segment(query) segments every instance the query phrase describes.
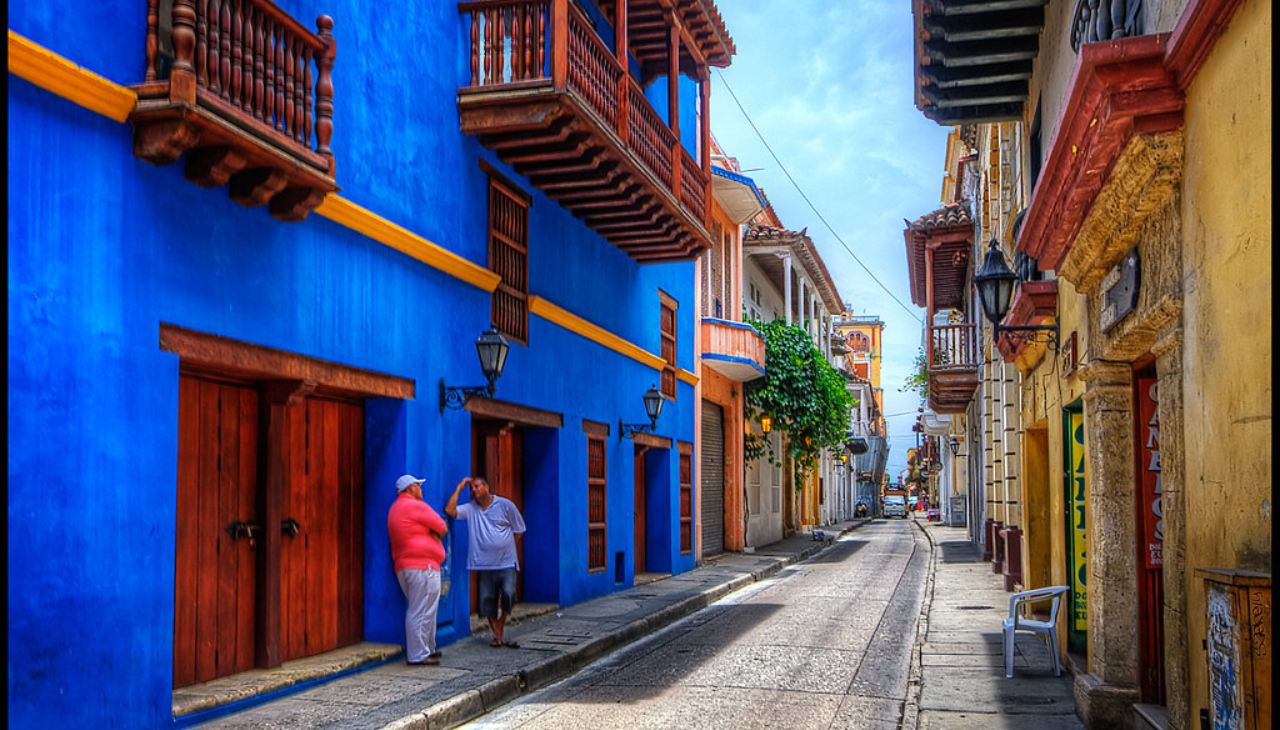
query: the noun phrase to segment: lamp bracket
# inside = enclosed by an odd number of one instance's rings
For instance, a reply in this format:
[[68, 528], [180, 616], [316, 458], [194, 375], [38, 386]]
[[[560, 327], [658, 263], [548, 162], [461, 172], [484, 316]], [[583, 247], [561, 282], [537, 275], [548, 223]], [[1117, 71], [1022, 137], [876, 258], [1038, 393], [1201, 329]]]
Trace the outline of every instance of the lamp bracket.
[[1016, 341], [1023, 341], [1047, 344], [1049, 349], [1056, 353], [1059, 347], [1059, 329], [1056, 323], [1052, 325], [1038, 325], [1016, 326], [994, 325], [993, 334], [997, 340], [1003, 333]]
[[619, 440], [625, 437], [631, 437], [636, 433], [654, 433], [656, 428], [656, 422], [652, 422], [648, 424], [625, 424], [619, 419]]
[[474, 396], [481, 395], [488, 397], [492, 397], [496, 391], [495, 384], [491, 382], [488, 386], [472, 386], [456, 387], [446, 386], [444, 380], [440, 379], [440, 413], [443, 414], [446, 408], [457, 410], [463, 409], [468, 401]]

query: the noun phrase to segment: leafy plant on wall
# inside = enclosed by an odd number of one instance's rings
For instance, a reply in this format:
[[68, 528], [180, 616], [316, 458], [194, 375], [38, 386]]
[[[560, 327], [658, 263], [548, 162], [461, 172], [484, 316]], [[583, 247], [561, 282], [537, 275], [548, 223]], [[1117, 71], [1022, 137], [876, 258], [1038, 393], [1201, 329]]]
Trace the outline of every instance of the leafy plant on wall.
[[903, 392], [915, 392], [919, 397], [922, 403], [927, 401], [929, 386], [929, 372], [923, 347], [920, 347], [913, 363], [913, 369], [905, 380], [903, 385], [899, 390]]
[[823, 449], [843, 448], [850, 411], [859, 401], [848, 391], [844, 375], [830, 365], [804, 329], [778, 319], [768, 323], [753, 321], [747, 322], [762, 334], [766, 348], [766, 376], [746, 383], [744, 387], [747, 420], [758, 422], [763, 415], [772, 419], [772, 428], [783, 432], [783, 454], [776, 454], [769, 439], [762, 435], [751, 433], [744, 437], [745, 457], [750, 460], [766, 457], [776, 466], [782, 467], [782, 456], [792, 459], [798, 474], [816, 467]]

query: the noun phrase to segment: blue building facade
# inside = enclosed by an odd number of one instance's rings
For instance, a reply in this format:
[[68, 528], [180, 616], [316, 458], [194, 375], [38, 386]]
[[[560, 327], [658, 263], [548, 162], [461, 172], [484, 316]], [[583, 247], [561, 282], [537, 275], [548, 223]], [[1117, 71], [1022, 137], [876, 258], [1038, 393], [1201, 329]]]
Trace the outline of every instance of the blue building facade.
[[[644, 259], [605, 238], [459, 124], [459, 89], [468, 86], [471, 19], [453, 3], [420, 3], [407, 12], [360, 0], [332, 8], [284, 0], [276, 4], [305, 26], [320, 13], [333, 12], [333, 179], [340, 187], [300, 222], [286, 222], [184, 179], [183, 163], [156, 166], [134, 155], [136, 125], [93, 111], [65, 84], [14, 75], [15, 34], [118, 89], [143, 83], [148, 29], [143, 9], [87, 5], [68, 16], [58, 4], [39, 2], [10, 7], [9, 181], [9, 719], [13, 727], [171, 727], [173, 688], [361, 641], [403, 644], [403, 600], [393, 572], [385, 521], [398, 474], [425, 477], [424, 496], [439, 512], [460, 478], [483, 473], [513, 491], [529, 526], [523, 542], [522, 600], [569, 605], [631, 586], [637, 569], [678, 574], [695, 567], [692, 545], [682, 538], [682, 500], [694, 439], [695, 239], [670, 260]], [[527, 207], [527, 329], [513, 343], [495, 393], [459, 409], [443, 408], [440, 387], [483, 385], [473, 342], [496, 320], [489, 199], [495, 184], [513, 192]], [[454, 587], [441, 602], [439, 638], [443, 646], [469, 634], [465, 524], [450, 524], [445, 572]], [[641, 396], [665, 376], [671, 392], [653, 434], [623, 438], [621, 424], [647, 421]], [[684, 76], [675, 96], [654, 76], [645, 91], [660, 116], [677, 95], [686, 128], [702, 87]], [[238, 647], [237, 659], [204, 657], [210, 641]], [[676, 138], [695, 159], [701, 147], [689, 132]], [[637, 534], [637, 490], [642, 490], [644, 534]], [[533, 3], [551, 16], [562, 2]]]

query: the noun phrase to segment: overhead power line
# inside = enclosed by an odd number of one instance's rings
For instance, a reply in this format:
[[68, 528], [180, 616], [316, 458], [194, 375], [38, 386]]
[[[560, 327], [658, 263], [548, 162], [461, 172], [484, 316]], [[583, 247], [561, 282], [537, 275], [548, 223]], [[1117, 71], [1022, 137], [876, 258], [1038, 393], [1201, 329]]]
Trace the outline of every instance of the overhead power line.
[[883, 284], [868, 267], [864, 264], [827, 221], [801, 188], [763, 136], [723, 76], [722, 72], [717, 67], [716, 72], [726, 89], [734, 100], [746, 120], [780, 168], [801, 196], [834, 237], [864, 271], [896, 302], [914, 318], [923, 324], [923, 320], [917, 312], [903, 303], [888, 287]]

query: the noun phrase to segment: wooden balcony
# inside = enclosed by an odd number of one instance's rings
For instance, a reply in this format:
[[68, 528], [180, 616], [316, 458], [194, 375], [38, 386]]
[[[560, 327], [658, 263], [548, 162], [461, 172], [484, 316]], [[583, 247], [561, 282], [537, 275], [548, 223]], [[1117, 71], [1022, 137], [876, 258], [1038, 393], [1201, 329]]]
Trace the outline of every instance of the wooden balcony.
[[929, 327], [927, 341], [929, 346], [926, 355], [929, 366], [929, 406], [935, 412], [941, 414], [953, 414], [964, 413], [978, 385], [979, 365], [977, 347], [977, 324], [959, 324]]
[[[470, 15], [470, 85], [458, 91], [461, 131], [471, 134], [553, 200], [574, 213], [600, 235], [641, 263], [692, 260], [709, 244], [706, 223], [710, 176], [706, 161], [699, 165], [686, 151], [677, 129], [666, 123], [645, 98], [641, 85], [618, 59], [627, 57], [627, 22], [619, 22], [617, 48], [605, 46], [581, 8], [567, 0], [472, 0], [458, 4], [461, 11]], [[671, 32], [660, 67], [672, 79], [685, 68], [704, 80], [713, 47], [680, 47], [678, 32]], [[701, 148], [707, 149], [707, 114], [702, 114]], [[654, 55], [641, 56], [642, 67], [655, 68]], [[639, 13], [647, 4], [632, 2], [628, 13]], [[679, 108], [677, 94], [670, 93], [672, 108]], [[655, 21], [648, 19], [642, 27], [648, 32]], [[703, 83], [702, 102], [706, 108], [707, 90]], [[727, 66], [722, 41], [718, 47]], [[637, 46], [634, 55], [646, 53]]]
[[336, 189], [331, 148], [333, 97], [331, 74], [335, 56], [332, 18], [319, 16], [314, 34], [267, 0], [172, 0], [170, 17], [160, 17], [166, 5], [158, 0], [147, 0], [145, 82], [132, 86], [139, 98], [129, 119], [134, 128], [134, 156], [156, 165], [172, 164], [185, 154], [185, 179], [205, 188], [229, 184], [229, 196], [238, 203], [250, 207], [268, 204], [271, 216], [283, 221], [300, 221]]
[[765, 375], [766, 352], [763, 337], [752, 327], [744, 323], [712, 318], [702, 318], [700, 334], [702, 346], [702, 363], [736, 382], [747, 382]]

